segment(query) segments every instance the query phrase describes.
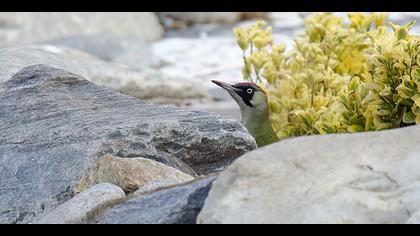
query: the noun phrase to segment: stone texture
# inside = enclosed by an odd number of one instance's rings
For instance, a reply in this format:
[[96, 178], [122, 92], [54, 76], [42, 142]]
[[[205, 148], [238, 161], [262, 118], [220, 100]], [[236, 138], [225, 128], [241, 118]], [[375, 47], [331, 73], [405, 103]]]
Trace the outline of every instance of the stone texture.
[[300, 28], [304, 27], [304, 21], [300, 14], [296, 12], [272, 12], [268, 14], [269, 19], [270, 17], [271, 24], [269, 24], [273, 27], [280, 28]]
[[178, 185], [180, 184], [171, 179], [159, 179], [154, 181], [153, 181], [141, 187], [132, 194], [134, 196], [138, 196], [146, 194], [163, 188], [167, 188], [173, 186]]
[[32, 44], [54, 39], [75, 35], [106, 34], [125, 37], [137, 37], [149, 41], [158, 40], [163, 34], [163, 29], [154, 13], [148, 12], [52, 12], [0, 12], [0, 22], [4, 22], [0, 26], [0, 46], [11, 46]]
[[143, 158], [122, 158], [111, 155], [106, 155], [100, 158], [93, 166], [88, 169], [75, 189], [76, 194], [92, 186], [101, 183], [110, 183], [120, 187], [128, 194], [133, 192], [146, 185], [158, 180], [164, 179], [173, 181], [173, 183], [179, 184], [194, 180], [193, 177], [182, 172], [176, 169], [152, 160]]
[[25, 68], [9, 79], [0, 84], [0, 131], [0, 191], [0, 223], [29, 223], [36, 215], [53, 208], [74, 196], [72, 190], [81, 179], [86, 170], [105, 154], [110, 154], [125, 158], [136, 157], [143, 157], [163, 163], [191, 175], [205, 174], [222, 168], [244, 153], [255, 148], [255, 141], [238, 121], [224, 118], [203, 112], [188, 111], [181, 109], [155, 106], [141, 101], [135, 98], [117, 93], [100, 87], [74, 74], [46, 66], [38, 65]]
[[115, 204], [120, 203], [125, 200], [126, 196], [123, 190], [117, 186], [107, 183], [103, 183], [94, 186], [79, 194], [67, 201], [50, 212], [41, 217], [33, 223], [38, 224], [80, 224], [95, 223], [100, 220], [106, 210]]
[[184, 21], [187, 23], [197, 23], [201, 24], [210, 23], [218, 23], [231, 24], [237, 22], [241, 19], [241, 13], [239, 12], [161, 12], [158, 14], [162, 17], [170, 17], [175, 19]]
[[107, 62], [101, 60], [85, 52], [61, 46], [47, 45], [36, 45], [38, 46], [18, 47], [4, 48], [0, 50], [0, 81], [8, 80], [14, 74], [25, 67], [37, 64], [45, 64], [60, 69], [66, 70], [80, 75], [100, 86], [108, 88], [142, 99], [160, 99], [164, 101], [180, 100], [185, 99], [209, 99], [210, 95], [205, 87], [191, 81], [165, 74], [153, 69], [145, 69], [140, 71], [132, 70], [126, 65]]
[[97, 34], [93, 35], [75, 35], [49, 41], [42, 43], [63, 47], [67, 47], [83, 51], [95, 56], [107, 62], [113, 62], [128, 65], [131, 69], [140, 70], [149, 67], [157, 67], [161, 66], [161, 62], [153, 53], [150, 48], [150, 44], [141, 38], [133, 37], [122, 37], [106, 34]]
[[[74, 73], [89, 79], [88, 73], [84, 69], [84, 68], [69, 62], [71, 58], [75, 59], [77, 58], [82, 61], [91, 60], [95, 60], [95, 58], [83, 52], [72, 50], [67, 50], [53, 46], [45, 46], [41, 47], [13, 47], [0, 49], [0, 82], [10, 79], [17, 72], [26, 67], [38, 64], [43, 64]], [[66, 59], [59, 54], [61, 53], [66, 54]]]
[[416, 211], [418, 212], [414, 213], [406, 223], [409, 224], [420, 224], [420, 211]]
[[128, 201], [109, 210], [101, 221], [104, 224], [194, 224], [196, 220], [197, 215], [201, 209], [213, 182], [216, 177], [209, 177], [184, 185], [170, 188], [154, 192], [146, 195], [133, 198]]
[[246, 154], [222, 172], [213, 186], [198, 219], [198, 223], [405, 223], [416, 212], [420, 209], [420, 145], [420, 125], [406, 128], [370, 133], [332, 135], [296, 138], [282, 141]]
[[176, 37], [163, 39], [152, 44], [152, 51], [154, 55], [163, 61], [164, 66], [160, 68], [161, 73], [187, 79], [191, 81], [198, 81], [210, 88], [217, 88], [211, 81], [213, 79], [234, 83], [242, 80], [241, 68], [243, 64], [242, 53], [235, 40], [233, 36], [227, 37], [185, 38]]

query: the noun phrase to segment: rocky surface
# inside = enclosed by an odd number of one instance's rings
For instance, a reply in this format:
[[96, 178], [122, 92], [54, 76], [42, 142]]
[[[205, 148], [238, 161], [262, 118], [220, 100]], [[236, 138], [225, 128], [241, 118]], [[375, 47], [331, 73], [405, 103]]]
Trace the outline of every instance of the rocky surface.
[[235, 158], [250, 150], [255, 148], [255, 141], [237, 121], [206, 113], [152, 105], [132, 97], [116, 93], [110, 90], [102, 88], [74, 74], [46, 66], [37, 65], [25, 68], [19, 72], [12, 78], [0, 84], [0, 127], [2, 131], [0, 135], [0, 189], [0, 223], [29, 223], [38, 214], [48, 211], [71, 198], [73, 194], [72, 190], [81, 179], [86, 170], [102, 156], [109, 154], [124, 158], [141, 157], [158, 161], [192, 175], [206, 174], [220, 169], [232, 162]]
[[175, 180], [171, 179], [158, 179], [156, 180], [151, 182], [145, 185], [144, 185], [134, 192], [131, 196], [138, 196], [146, 194], [157, 190], [174, 186], [179, 185]]
[[77, 193], [81, 192], [90, 187], [100, 183], [110, 183], [120, 187], [128, 194], [132, 193], [140, 188], [160, 180], [171, 180], [171, 183], [179, 184], [193, 180], [193, 177], [182, 172], [176, 169], [152, 160], [143, 158], [122, 158], [111, 155], [106, 155], [102, 157], [87, 170], [78, 185], [76, 186], [75, 191]]
[[419, 170], [420, 166], [420, 125], [407, 128], [379, 132], [355, 134], [318, 136], [290, 139], [254, 151], [244, 155], [222, 173], [215, 182], [206, 200], [205, 205], [198, 218], [198, 223], [406, 223], [420, 208], [420, 174]]
[[161, 61], [157, 59], [151, 50], [150, 44], [141, 38], [116, 36], [102, 33], [103, 34], [85, 35], [74, 35], [48, 41], [43, 43], [44, 44], [67, 47], [79, 50], [91, 54], [104, 61], [128, 65], [131, 69], [138, 70], [151, 67], [158, 67], [161, 65]]
[[131, 13], [127, 12], [2, 12], [0, 15], [0, 46], [12, 46], [37, 43], [68, 36], [79, 35], [87, 35], [105, 33], [109, 35], [135, 37], [148, 41], [152, 41], [161, 38], [164, 32], [155, 14], [148, 12], [135, 12]]
[[418, 211], [414, 213], [406, 223], [409, 224], [420, 224], [420, 211]]
[[221, 24], [232, 24], [237, 22], [241, 20], [242, 14], [239, 12], [159, 12], [158, 14], [160, 18], [172, 18], [175, 20], [179, 20], [184, 22], [187, 24], [191, 24], [195, 23], [202, 24], [216, 23]]
[[[39, 47], [32, 46], [30, 47], [20, 47], [0, 48], [0, 83], [9, 79], [15, 74], [26, 67], [38, 64], [42, 64], [51, 66], [55, 68], [73, 72], [90, 80], [88, 73], [82, 68], [69, 62], [71, 60], [65, 60], [72, 58], [82, 60], [95, 60], [95, 57], [93, 57], [88, 54], [82, 52], [69, 49], [54, 47], [56, 46], [49, 46]], [[61, 55], [59, 54], [66, 54], [67, 58]]]
[[[177, 77], [182, 76], [187, 79], [192, 80], [198, 80], [209, 87], [212, 87], [211, 79], [215, 79], [230, 82], [236, 82], [241, 80], [242, 52], [236, 45], [236, 40], [232, 37], [212, 37], [210, 38], [195, 39], [179, 38], [169, 38], [161, 40], [152, 45], [152, 52], [164, 62], [165, 66], [161, 67], [160, 71], [167, 75], [172, 75]], [[226, 53], [227, 50], [231, 53]]]
[[95, 223], [102, 218], [103, 214], [106, 210], [114, 205], [122, 202], [125, 200], [126, 196], [123, 190], [117, 186], [107, 183], [103, 183], [94, 186], [79, 194], [67, 201], [50, 212], [40, 217], [32, 223], [39, 224], [80, 224]]
[[202, 207], [213, 182], [216, 177], [212, 177], [204, 178], [191, 183], [162, 190], [158, 191], [142, 196], [135, 197], [126, 202], [114, 207], [107, 212], [100, 223], [107, 224], [194, 224], [197, 216]]
[[268, 18], [269, 18], [271, 23], [270, 25], [274, 28], [276, 28], [284, 30], [288, 29], [291, 30], [296, 30], [300, 29], [304, 27], [304, 17], [297, 12], [271, 12], [268, 14]]
[[200, 99], [205, 100], [211, 98], [205, 87], [189, 80], [185, 80], [161, 73], [160, 71], [150, 68], [139, 71], [133, 70], [126, 65], [106, 62], [92, 55], [82, 51], [62, 46], [46, 45], [37, 45], [35, 46], [4, 48], [0, 50], [0, 81], [8, 80], [14, 74], [25, 67], [37, 64], [45, 64], [60, 69], [66, 70], [80, 75], [100, 86], [112, 89], [138, 98], [145, 99], [177, 100], [192, 99]]

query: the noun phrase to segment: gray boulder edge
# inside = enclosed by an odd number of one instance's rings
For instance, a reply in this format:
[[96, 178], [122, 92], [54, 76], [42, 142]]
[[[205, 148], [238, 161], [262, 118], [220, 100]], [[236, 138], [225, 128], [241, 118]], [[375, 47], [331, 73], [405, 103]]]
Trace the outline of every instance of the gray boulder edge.
[[288, 139], [245, 154], [222, 172], [213, 186], [203, 208], [198, 217], [197, 223], [205, 224], [218, 223], [235, 223], [239, 224], [254, 223], [289, 223], [293, 224], [310, 223], [346, 223], [364, 223], [383, 224], [406, 223], [412, 216], [411, 222], [417, 221], [413, 214], [420, 210], [420, 174], [419, 170], [420, 166], [420, 125], [397, 129], [366, 133], [313, 136]]
[[126, 202], [114, 207], [108, 211], [100, 222], [102, 224], [195, 224], [197, 216], [201, 210], [213, 183], [216, 178], [215, 176], [204, 178], [187, 184], [160, 190], [144, 195], [132, 198]]
[[106, 210], [114, 205], [124, 201], [126, 197], [125, 193], [120, 187], [107, 183], [102, 183], [93, 186], [77, 195], [73, 198], [69, 200], [43, 216], [39, 220], [35, 220], [34, 224], [79, 224], [96, 223], [102, 216]]

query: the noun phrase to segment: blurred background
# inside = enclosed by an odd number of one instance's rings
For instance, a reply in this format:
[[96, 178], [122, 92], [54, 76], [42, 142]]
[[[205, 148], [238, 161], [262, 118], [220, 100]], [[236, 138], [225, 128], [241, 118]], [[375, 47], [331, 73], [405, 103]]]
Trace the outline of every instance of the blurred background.
[[[284, 42], [290, 47], [295, 36], [304, 31], [304, 19], [312, 13], [306, 12], [153, 12], [129, 13], [37, 13], [0, 13], [0, 60], [12, 60], [28, 64], [46, 63], [81, 75], [99, 85], [155, 103], [173, 106], [184, 107], [188, 109], [210, 111], [230, 117], [240, 119], [239, 109], [225, 92], [210, 82], [214, 79], [233, 83], [241, 81], [242, 52], [237, 45], [232, 29], [234, 27], [251, 25], [258, 19], [263, 19], [272, 26], [276, 43]], [[420, 21], [420, 13], [403, 12], [405, 13], [390, 13], [389, 19], [398, 24], [405, 24], [412, 20]], [[0, 82], [11, 77], [11, 70], [3, 69], [0, 73]], [[416, 25], [411, 31], [417, 35], [420, 31], [420, 26]], [[345, 17], [347, 13], [334, 13]]]

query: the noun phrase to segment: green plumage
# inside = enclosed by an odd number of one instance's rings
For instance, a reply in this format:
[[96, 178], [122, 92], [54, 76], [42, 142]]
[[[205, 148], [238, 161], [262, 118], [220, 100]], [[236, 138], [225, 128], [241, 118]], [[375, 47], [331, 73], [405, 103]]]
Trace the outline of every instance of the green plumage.
[[254, 113], [242, 113], [242, 121], [243, 125], [247, 128], [248, 132], [254, 137], [257, 143], [258, 147], [262, 147], [269, 144], [279, 141], [278, 137], [274, 131], [270, 122], [268, 112], [266, 111], [257, 111]]

